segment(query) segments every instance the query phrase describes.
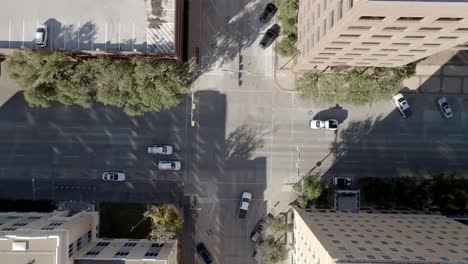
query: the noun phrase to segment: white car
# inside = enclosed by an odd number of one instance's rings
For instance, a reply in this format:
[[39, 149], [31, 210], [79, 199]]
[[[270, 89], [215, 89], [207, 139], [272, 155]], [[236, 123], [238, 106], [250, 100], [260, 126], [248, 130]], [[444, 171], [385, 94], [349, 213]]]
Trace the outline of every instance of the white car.
[[147, 152], [150, 154], [156, 154], [169, 155], [173, 153], [173, 147], [169, 145], [156, 145], [152, 146], [148, 146], [147, 148]]
[[337, 120], [333, 119], [330, 119], [325, 121], [317, 120], [311, 120], [309, 124], [311, 129], [322, 129], [333, 130], [337, 130], [339, 124]]
[[40, 24], [42, 25], [37, 26], [35, 38], [36, 45], [43, 48], [47, 46], [48, 38], [48, 29], [47, 25], [44, 24]]
[[406, 118], [412, 115], [412, 113], [409, 105], [404, 96], [400, 93], [394, 96], [393, 97], [394, 102], [397, 107], [397, 108], [403, 117], [404, 118]]
[[437, 99], [437, 102], [443, 115], [447, 118], [451, 118], [453, 115], [452, 109], [451, 108], [447, 101], [446, 97], [441, 97]]
[[334, 186], [342, 188], [351, 186], [351, 178], [345, 177], [334, 177], [332, 180], [332, 182]]
[[125, 179], [125, 173], [119, 172], [104, 172], [102, 175], [102, 179], [106, 181], [124, 181]]
[[175, 170], [177, 171], [181, 169], [181, 162], [179, 161], [159, 161], [158, 165], [158, 169], [161, 170]]
[[251, 193], [247, 192], [243, 192], [242, 194], [238, 212], [238, 217], [241, 218], [245, 218], [247, 214], [250, 202], [252, 197]]

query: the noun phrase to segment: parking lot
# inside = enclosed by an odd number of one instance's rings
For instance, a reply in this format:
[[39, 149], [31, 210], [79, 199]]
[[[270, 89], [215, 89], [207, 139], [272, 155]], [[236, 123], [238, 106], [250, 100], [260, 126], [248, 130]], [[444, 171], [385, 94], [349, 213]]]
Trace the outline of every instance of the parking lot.
[[[66, 0], [48, 0], [42, 1], [24, 0], [4, 1], [0, 10], [0, 48], [21, 48], [80, 51], [102, 51], [106, 52], [129, 51], [169, 54], [174, 52], [174, 37], [175, 1], [164, 1], [161, 7], [151, 7], [152, 1], [134, 1], [130, 0], [104, 1], [82, 0], [78, 1]], [[41, 24], [47, 25], [49, 45], [44, 48], [37, 48], [34, 42], [36, 27]], [[162, 22], [157, 26], [148, 22], [153, 18], [152, 10], [157, 8], [160, 10], [160, 18]]]

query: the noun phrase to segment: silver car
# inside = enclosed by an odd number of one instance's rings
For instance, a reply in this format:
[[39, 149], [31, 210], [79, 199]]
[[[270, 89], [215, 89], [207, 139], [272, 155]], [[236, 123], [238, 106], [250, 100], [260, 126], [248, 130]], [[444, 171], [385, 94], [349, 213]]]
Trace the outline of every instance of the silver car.
[[169, 155], [173, 153], [173, 147], [169, 145], [155, 145], [151, 146], [148, 146], [147, 148], [147, 152], [150, 154], [154, 154]]
[[177, 171], [181, 169], [181, 162], [179, 161], [159, 161], [158, 165], [158, 169], [161, 170], [175, 170]]
[[102, 175], [102, 180], [109, 181], [124, 181], [125, 179], [125, 173], [121, 172], [104, 172]]
[[36, 30], [35, 41], [37, 46], [43, 48], [47, 46], [48, 42], [48, 29], [47, 25], [43, 24], [42, 24], [38, 26]]
[[445, 118], [451, 118], [453, 115], [452, 109], [451, 108], [447, 101], [446, 97], [441, 97], [437, 99], [437, 102], [441, 111]]

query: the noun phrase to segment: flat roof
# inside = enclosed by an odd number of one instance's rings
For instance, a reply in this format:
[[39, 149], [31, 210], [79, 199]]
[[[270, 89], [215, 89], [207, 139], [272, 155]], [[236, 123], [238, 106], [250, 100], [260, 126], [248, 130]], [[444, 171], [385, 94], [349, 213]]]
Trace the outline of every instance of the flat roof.
[[[142, 0], [138, 1], [132, 0], [46, 0], [16, 0], [14, 1], [3, 1], [0, 10], [0, 48], [23, 48], [57, 50], [83, 51], [128, 52], [134, 51], [159, 54], [175, 54], [175, 0]], [[48, 46], [44, 48], [38, 48], [35, 43], [35, 30], [40, 23], [48, 26]]]

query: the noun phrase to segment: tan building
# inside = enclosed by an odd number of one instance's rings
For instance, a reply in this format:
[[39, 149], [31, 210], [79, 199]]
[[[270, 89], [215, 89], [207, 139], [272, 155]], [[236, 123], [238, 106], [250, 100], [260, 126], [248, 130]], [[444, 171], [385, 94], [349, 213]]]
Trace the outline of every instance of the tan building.
[[407, 64], [438, 52], [468, 42], [468, 0], [449, 1], [445, 0], [435, 1], [431, 0], [421, 1], [416, 0], [398, 1], [376, 0], [300, 0], [298, 19], [298, 48], [300, 52], [295, 69], [299, 71], [338, 65], [395, 67]]
[[468, 226], [443, 216], [411, 213], [367, 212], [351, 213], [339, 212], [332, 210], [318, 210], [310, 211], [294, 208], [294, 229], [293, 258], [295, 264], [321, 264], [346, 263], [468, 263]]
[[117, 261], [124, 263], [141, 264], [145, 263], [166, 264], [177, 264], [177, 241], [170, 241], [163, 243], [147, 240], [123, 239], [101, 239], [97, 237], [99, 218], [97, 212], [83, 212], [69, 216], [67, 211], [56, 212], [50, 213], [0, 213], [0, 263], [13, 264], [89, 264], [105, 261]]

